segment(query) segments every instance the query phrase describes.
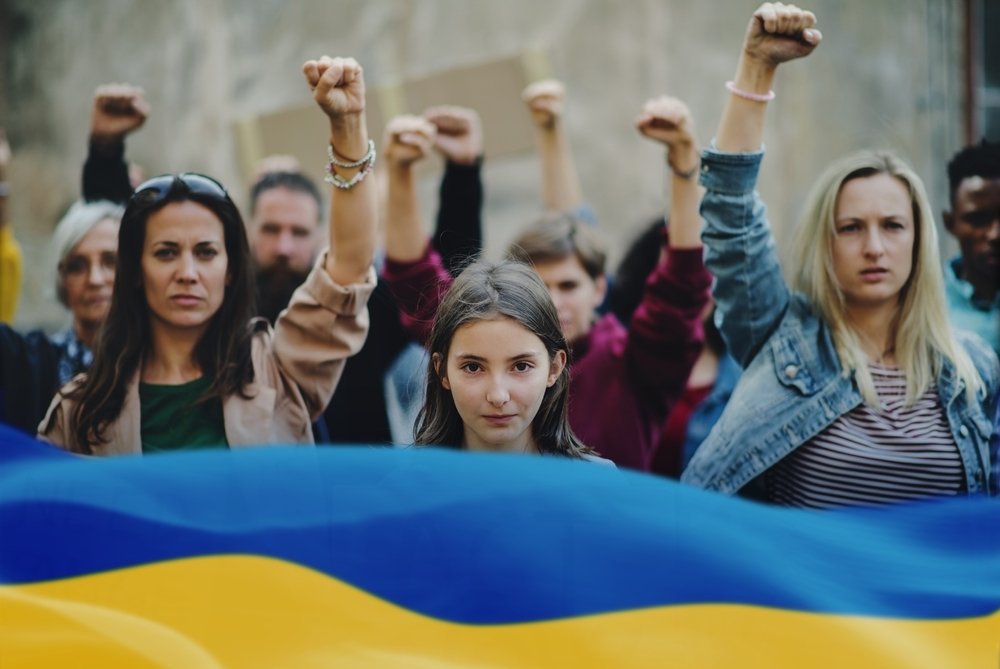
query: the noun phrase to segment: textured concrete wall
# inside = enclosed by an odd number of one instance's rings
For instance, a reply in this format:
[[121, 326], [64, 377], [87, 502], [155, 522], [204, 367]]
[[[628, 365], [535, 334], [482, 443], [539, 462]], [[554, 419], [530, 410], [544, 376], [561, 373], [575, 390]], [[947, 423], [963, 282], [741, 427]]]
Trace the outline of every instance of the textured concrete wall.
[[[129, 143], [129, 156], [151, 173], [197, 169], [217, 176], [235, 193], [243, 192], [231, 126], [235, 119], [309, 101], [299, 70], [303, 60], [325, 53], [358, 57], [372, 85], [515, 55], [531, 47], [545, 50], [554, 74], [566, 82], [569, 93], [568, 124], [584, 188], [611, 240], [614, 259], [641, 225], [665, 207], [662, 152], [638, 138], [631, 125], [639, 106], [649, 97], [667, 91], [685, 98], [697, 115], [699, 139], [709, 142], [725, 98], [722, 82], [731, 77], [745, 24], [756, 3], [742, 0], [697, 3], [686, 0], [420, 0], [254, 0], [177, 0], [153, 3], [136, 0], [3, 0], [0, 4], [0, 124], [6, 126], [15, 152], [13, 213], [16, 233], [25, 249], [27, 276], [18, 318], [19, 325], [58, 325], [65, 318], [50, 296], [52, 264], [46, 242], [61, 211], [78, 193], [80, 165], [85, 153], [91, 92], [100, 82], [121, 81], [144, 85], [154, 110], [149, 122]], [[926, 180], [937, 209], [945, 193], [942, 159], [961, 144], [961, 0], [818, 0], [810, 5], [819, 17], [826, 41], [808, 62], [792, 64], [781, 71], [766, 138], [769, 155], [760, 184], [779, 232], [795, 217], [810, 182], [831, 158], [860, 147], [883, 146], [899, 150]], [[487, 250], [493, 256], [538, 209], [537, 165], [531, 155], [487, 162]], [[317, 138], [317, 161], [322, 161], [323, 138]], [[423, 186], [428, 201], [434, 183]]]

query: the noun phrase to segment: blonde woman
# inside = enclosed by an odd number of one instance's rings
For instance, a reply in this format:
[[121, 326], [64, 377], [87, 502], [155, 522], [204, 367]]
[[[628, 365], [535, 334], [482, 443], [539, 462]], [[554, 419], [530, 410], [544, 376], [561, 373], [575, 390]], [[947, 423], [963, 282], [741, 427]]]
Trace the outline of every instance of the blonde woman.
[[812, 190], [798, 234], [794, 293], [785, 286], [763, 204], [753, 189], [762, 156], [762, 132], [774, 74], [779, 63], [808, 55], [821, 41], [813, 13], [770, 2], [761, 6], [750, 21], [735, 79], [727, 84], [730, 93], [713, 148], [703, 154], [702, 183], [707, 189], [702, 206], [707, 264], [718, 280], [714, 291], [720, 328], [745, 371], [723, 416], [684, 472], [683, 480], [706, 488], [756, 497], [777, 504], [808, 507], [885, 504], [926, 497], [989, 492], [990, 453], [1000, 365], [985, 341], [949, 329], [934, 220], [920, 179], [901, 160], [888, 153], [864, 152], [833, 163]]

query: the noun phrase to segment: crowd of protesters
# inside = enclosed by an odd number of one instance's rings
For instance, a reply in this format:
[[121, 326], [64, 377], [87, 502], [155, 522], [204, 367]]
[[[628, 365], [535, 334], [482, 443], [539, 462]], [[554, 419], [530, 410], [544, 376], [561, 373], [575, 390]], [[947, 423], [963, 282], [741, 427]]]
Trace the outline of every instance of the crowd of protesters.
[[[290, 157], [272, 157], [255, 174], [246, 221], [222, 183], [191, 172], [140, 179], [125, 161], [125, 141], [151, 113], [142, 89], [126, 85], [100, 86], [95, 93], [81, 199], [61, 218], [53, 238], [57, 297], [72, 315], [72, 325], [57, 333], [20, 332], [0, 322], [0, 421], [80, 455], [111, 455], [270, 445], [371, 444], [536, 454], [642, 471], [779, 505], [816, 508], [886, 504], [930, 497], [1000, 493], [1000, 145], [985, 141], [960, 150], [942, 170], [951, 199], [938, 217], [913, 169], [891, 151], [863, 151], [831, 161], [807, 196], [785, 279], [764, 205], [754, 187], [765, 156], [762, 141], [776, 70], [821, 46], [815, 15], [791, 5], [764, 3], [749, 21], [718, 128], [709, 148], [696, 145], [693, 113], [683, 101], [661, 94], [637, 109], [636, 130], [665, 151], [669, 206], [629, 250], [617, 271], [609, 273], [599, 227], [579, 185], [564, 119], [566, 96], [561, 82], [535, 82], [522, 95], [535, 130], [541, 173], [540, 215], [515, 235], [500, 263], [482, 260], [483, 131], [475, 110], [445, 105], [389, 120], [378, 150], [367, 129], [364, 72], [355, 59], [323, 57], [304, 63], [305, 82], [329, 125], [325, 195]], [[9, 146], [0, 134], [0, 321], [12, 321], [20, 284], [20, 254], [7, 221]], [[415, 167], [435, 151], [444, 158], [435, 231], [428, 237], [421, 216]], [[939, 257], [938, 224], [955, 237], [961, 253], [945, 262]]]

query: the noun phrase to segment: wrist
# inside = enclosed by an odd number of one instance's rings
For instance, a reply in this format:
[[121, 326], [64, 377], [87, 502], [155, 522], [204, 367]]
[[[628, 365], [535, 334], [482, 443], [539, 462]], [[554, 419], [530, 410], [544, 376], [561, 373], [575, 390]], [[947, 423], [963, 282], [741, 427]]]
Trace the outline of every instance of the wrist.
[[124, 134], [105, 134], [91, 132], [89, 142], [92, 151], [100, 155], [111, 157], [123, 155], [124, 151]]
[[484, 159], [484, 153], [480, 152], [474, 155], [471, 159], [468, 159], [464, 156], [446, 156], [446, 167], [469, 168], [479, 167], [482, 163]]
[[483, 153], [479, 152], [467, 154], [446, 155], [445, 157], [448, 164], [458, 165], [467, 167], [478, 164], [481, 161]]
[[330, 144], [338, 156], [348, 161], [354, 161], [363, 157], [368, 150], [368, 143], [369, 139], [363, 112], [330, 116]]
[[678, 151], [676, 152], [672, 149], [667, 152], [666, 161], [669, 168], [674, 176], [682, 180], [688, 181], [693, 179], [697, 176], [700, 166], [700, 157], [697, 151], [692, 148], [688, 151]]
[[411, 180], [413, 176], [413, 162], [395, 161], [386, 160], [390, 178], [397, 180]]
[[733, 81], [735, 86], [740, 89], [754, 94], [765, 95], [769, 93], [772, 88], [777, 69], [777, 64], [745, 52], [741, 57]]

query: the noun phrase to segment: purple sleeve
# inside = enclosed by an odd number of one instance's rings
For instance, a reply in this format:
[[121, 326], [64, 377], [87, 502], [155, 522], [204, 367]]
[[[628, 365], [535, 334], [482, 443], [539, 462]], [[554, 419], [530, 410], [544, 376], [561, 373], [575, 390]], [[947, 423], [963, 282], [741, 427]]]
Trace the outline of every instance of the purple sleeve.
[[387, 257], [381, 278], [386, 282], [400, 309], [400, 319], [404, 328], [411, 337], [422, 344], [428, 340], [437, 309], [453, 280], [452, 276], [445, 268], [440, 254], [428, 244], [426, 251], [419, 260], [408, 262], [400, 262]]
[[640, 389], [670, 403], [682, 393], [691, 370], [701, 350], [704, 339], [702, 317], [710, 296], [711, 276], [703, 263], [703, 248], [691, 249], [667, 249], [664, 260], [659, 263], [647, 280], [642, 301], [634, 313], [629, 329], [626, 358], [632, 377]]

